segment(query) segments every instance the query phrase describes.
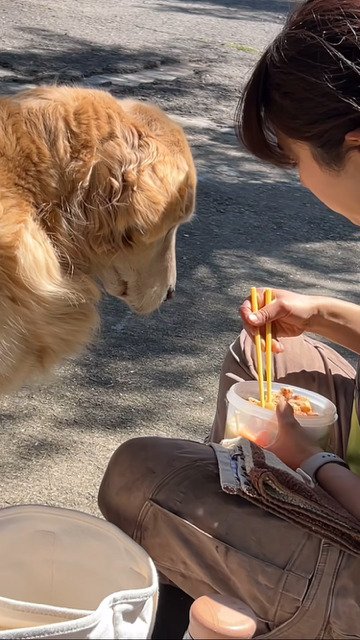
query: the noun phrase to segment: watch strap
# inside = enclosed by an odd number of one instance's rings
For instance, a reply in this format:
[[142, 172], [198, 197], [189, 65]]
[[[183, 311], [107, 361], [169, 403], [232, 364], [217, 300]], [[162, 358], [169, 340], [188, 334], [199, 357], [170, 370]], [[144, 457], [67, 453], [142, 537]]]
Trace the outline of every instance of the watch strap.
[[349, 468], [346, 462], [341, 458], [334, 453], [326, 452], [318, 452], [307, 459], [302, 463], [300, 467], [296, 470], [307, 483], [313, 486], [316, 482], [316, 475], [320, 468], [325, 465], [329, 463], [335, 463], [347, 468]]

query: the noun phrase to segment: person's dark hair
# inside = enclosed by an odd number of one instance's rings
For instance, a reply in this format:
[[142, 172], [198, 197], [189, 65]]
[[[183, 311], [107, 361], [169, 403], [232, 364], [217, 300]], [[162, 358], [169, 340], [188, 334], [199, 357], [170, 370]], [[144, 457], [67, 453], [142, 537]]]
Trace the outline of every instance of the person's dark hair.
[[360, 127], [360, 0], [308, 0], [296, 9], [290, 16], [281, 32], [262, 55], [245, 87], [236, 112], [236, 129], [238, 137], [249, 151], [260, 159], [279, 165], [290, 165], [289, 159], [277, 145], [275, 132], [279, 131], [294, 140], [305, 142], [312, 146], [314, 157], [326, 166], [336, 168], [341, 166], [345, 156], [343, 145], [346, 133]]

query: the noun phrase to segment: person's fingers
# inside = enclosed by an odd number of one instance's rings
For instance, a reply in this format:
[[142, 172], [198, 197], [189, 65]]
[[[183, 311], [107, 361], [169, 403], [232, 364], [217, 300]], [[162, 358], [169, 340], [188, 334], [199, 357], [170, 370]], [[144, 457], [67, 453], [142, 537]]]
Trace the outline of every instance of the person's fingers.
[[279, 299], [274, 299], [270, 304], [266, 305], [261, 308], [255, 313], [250, 310], [246, 307], [244, 309], [244, 316], [245, 320], [250, 326], [257, 327], [261, 327], [268, 322], [272, 322], [284, 317], [285, 313], [284, 312], [283, 302]]
[[249, 298], [247, 298], [242, 304], [240, 308], [240, 314], [242, 310], [247, 311], [248, 309], [251, 313], [251, 303]]
[[285, 428], [291, 426], [298, 424], [294, 416], [294, 411], [292, 406], [287, 402], [283, 396], [280, 396], [277, 404], [276, 411], [278, 422], [280, 428], [285, 427]]
[[239, 315], [240, 315], [244, 325], [247, 330], [250, 334], [253, 334], [255, 330], [247, 321], [249, 316], [252, 312], [251, 307], [251, 303], [249, 299], [246, 299], [242, 304], [239, 309]]
[[[242, 304], [239, 310], [239, 314], [240, 314], [244, 322], [247, 322], [247, 319], [252, 312], [251, 297], [249, 296]], [[257, 288], [257, 296], [259, 310], [262, 307], [265, 301], [264, 296], [264, 289], [259, 288], [258, 290]]]
[[244, 327], [248, 334], [252, 337], [255, 335], [258, 329], [257, 327], [253, 327], [252, 325], [248, 323], [247, 319], [248, 317], [251, 313], [251, 305], [249, 300], [246, 300], [241, 306], [239, 310], [239, 314], [241, 317], [243, 324]]
[[[252, 312], [251, 309], [251, 303], [248, 298], [240, 307], [239, 312], [243, 321], [244, 328], [251, 337], [254, 337], [259, 328], [258, 326], [253, 326], [247, 322], [247, 319]], [[273, 335], [272, 342], [272, 353], [281, 353], [284, 351], [284, 347], [282, 343]], [[265, 352], [265, 341], [262, 335], [261, 343], [262, 349]]]
[[[284, 352], [284, 347], [282, 343], [275, 339], [272, 339], [271, 351], [275, 354], [279, 354]], [[264, 353], [266, 352], [266, 343], [265, 339], [261, 336], [261, 348]]]
[[275, 353], [283, 353], [284, 351], [284, 345], [278, 340], [273, 338], [272, 341], [272, 352]]

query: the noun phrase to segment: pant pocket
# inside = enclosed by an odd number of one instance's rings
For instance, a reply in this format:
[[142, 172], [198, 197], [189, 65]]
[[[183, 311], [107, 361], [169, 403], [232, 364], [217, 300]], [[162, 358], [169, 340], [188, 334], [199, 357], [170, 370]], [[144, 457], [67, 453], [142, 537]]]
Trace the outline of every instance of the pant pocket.
[[329, 622], [333, 638], [346, 639], [360, 639], [360, 583], [359, 579], [360, 567], [360, 557], [345, 553], [340, 566], [331, 597]]
[[333, 586], [337, 576], [343, 552], [323, 541], [321, 547], [319, 557], [311, 582], [302, 603], [295, 615], [284, 623], [267, 633], [257, 636], [260, 638], [271, 638], [291, 640], [308, 640], [321, 639], [326, 637], [325, 632], [329, 616]]

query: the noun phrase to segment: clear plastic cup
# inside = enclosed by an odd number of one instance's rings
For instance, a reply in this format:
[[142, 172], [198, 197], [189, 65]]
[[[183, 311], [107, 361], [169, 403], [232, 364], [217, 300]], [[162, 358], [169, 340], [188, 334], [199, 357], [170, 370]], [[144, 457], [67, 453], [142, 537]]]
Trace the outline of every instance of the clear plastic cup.
[[[258, 382], [255, 380], [239, 382], [231, 386], [227, 394], [227, 400], [228, 404], [226, 425], [224, 439], [230, 439], [240, 437], [245, 437], [263, 447], [268, 447], [275, 441], [278, 430], [278, 425], [275, 411], [259, 407], [253, 403], [248, 401], [249, 396], [259, 400], [259, 393]], [[297, 394], [305, 396], [309, 399], [314, 411], [319, 415], [311, 416], [295, 415], [296, 419], [313, 440], [326, 447], [330, 430], [337, 419], [336, 407], [332, 402], [323, 396], [311, 391], [291, 385], [277, 383], [273, 383], [272, 388], [275, 393], [285, 387], [289, 388]]]

